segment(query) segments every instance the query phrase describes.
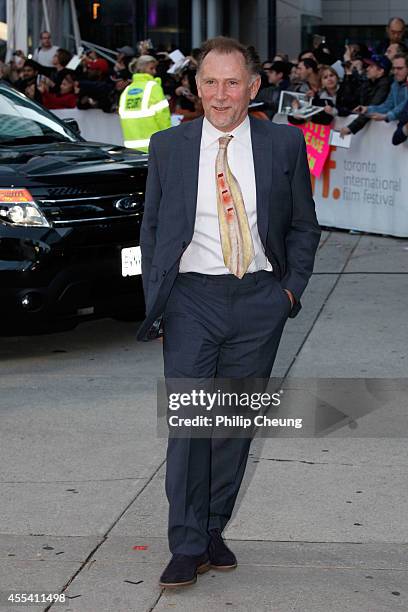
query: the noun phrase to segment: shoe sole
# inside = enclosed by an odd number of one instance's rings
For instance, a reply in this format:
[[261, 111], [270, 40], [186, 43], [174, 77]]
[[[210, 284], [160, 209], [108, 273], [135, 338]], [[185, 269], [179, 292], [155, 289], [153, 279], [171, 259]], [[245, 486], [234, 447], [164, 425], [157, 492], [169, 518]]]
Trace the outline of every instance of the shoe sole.
[[159, 582], [159, 586], [167, 588], [175, 588], [188, 586], [196, 583], [197, 579], [197, 574], [201, 574], [205, 573], [211, 569], [211, 566], [209, 562], [207, 562], [197, 567], [196, 574], [194, 578], [192, 580], [183, 582], [173, 583], [165, 583]]
[[229, 571], [234, 569], [237, 567], [237, 563], [233, 565], [229, 565], [223, 566], [210, 564], [212, 565], [210, 565], [211, 569], [212, 569], [220, 571]]

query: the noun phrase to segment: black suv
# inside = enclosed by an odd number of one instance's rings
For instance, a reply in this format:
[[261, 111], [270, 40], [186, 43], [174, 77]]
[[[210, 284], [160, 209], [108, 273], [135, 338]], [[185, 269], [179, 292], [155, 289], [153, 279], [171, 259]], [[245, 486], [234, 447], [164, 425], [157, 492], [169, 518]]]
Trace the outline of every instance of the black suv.
[[69, 123], [58, 120], [54, 115], [0, 81], [0, 310], [3, 333], [9, 331], [26, 333], [35, 328], [59, 322], [71, 327], [82, 318], [113, 316], [121, 318], [144, 318], [144, 305], [141, 280], [141, 260], [139, 242], [147, 168], [147, 155], [118, 146], [84, 141]]

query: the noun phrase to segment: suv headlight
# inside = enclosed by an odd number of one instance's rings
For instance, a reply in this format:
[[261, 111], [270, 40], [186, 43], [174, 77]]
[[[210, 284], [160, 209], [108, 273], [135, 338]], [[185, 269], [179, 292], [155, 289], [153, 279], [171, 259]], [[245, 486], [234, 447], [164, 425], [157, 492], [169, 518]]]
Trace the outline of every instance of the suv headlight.
[[32, 196], [28, 190], [24, 188], [17, 188], [3, 189], [0, 189], [0, 221], [4, 221], [13, 225], [24, 226], [41, 226], [50, 227], [49, 223], [35, 202]]

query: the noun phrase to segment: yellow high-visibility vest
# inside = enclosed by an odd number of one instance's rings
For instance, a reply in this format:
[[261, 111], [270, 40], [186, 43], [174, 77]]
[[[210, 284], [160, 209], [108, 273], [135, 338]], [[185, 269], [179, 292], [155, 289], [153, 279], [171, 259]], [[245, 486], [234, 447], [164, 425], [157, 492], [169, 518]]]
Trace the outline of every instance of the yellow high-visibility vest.
[[147, 152], [151, 135], [158, 131], [171, 127], [171, 119], [168, 101], [164, 95], [160, 78], [143, 73], [135, 73], [132, 78], [132, 82], [121, 94], [119, 105], [119, 112], [125, 146]]

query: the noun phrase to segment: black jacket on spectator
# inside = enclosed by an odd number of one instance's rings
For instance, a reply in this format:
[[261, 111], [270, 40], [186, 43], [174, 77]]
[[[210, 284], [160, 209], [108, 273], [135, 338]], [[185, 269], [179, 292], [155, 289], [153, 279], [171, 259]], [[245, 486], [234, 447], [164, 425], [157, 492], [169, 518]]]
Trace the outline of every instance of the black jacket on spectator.
[[265, 106], [265, 111], [270, 120], [277, 112], [278, 111], [280, 95], [282, 91], [286, 91], [290, 86], [290, 79], [284, 79], [276, 86], [272, 85], [260, 90], [255, 98], [255, 102], [264, 102]]
[[392, 140], [392, 145], [398, 145], [406, 141], [408, 137], [404, 134], [403, 129], [404, 125], [408, 124], [408, 103], [406, 103], [401, 113], [399, 122], [396, 130], [393, 135]]
[[[98, 108], [106, 112], [111, 112], [112, 108], [112, 102], [113, 84], [105, 81], [80, 81], [80, 89], [77, 107], [84, 110], [91, 108]], [[94, 101], [95, 105], [91, 104], [89, 99]]]
[[360, 90], [366, 79], [363, 79], [356, 70], [351, 74], [345, 74], [344, 78], [340, 85], [337, 95], [336, 104], [339, 116], [348, 116], [356, 106], [360, 105]]
[[[386, 99], [390, 89], [390, 79], [385, 75], [374, 81], [370, 80], [365, 80], [360, 87], [358, 99], [356, 106], [361, 105], [366, 106], [380, 104]], [[352, 123], [347, 126], [350, 130], [352, 134], [355, 134], [363, 128], [370, 120], [366, 115], [359, 115]]]

